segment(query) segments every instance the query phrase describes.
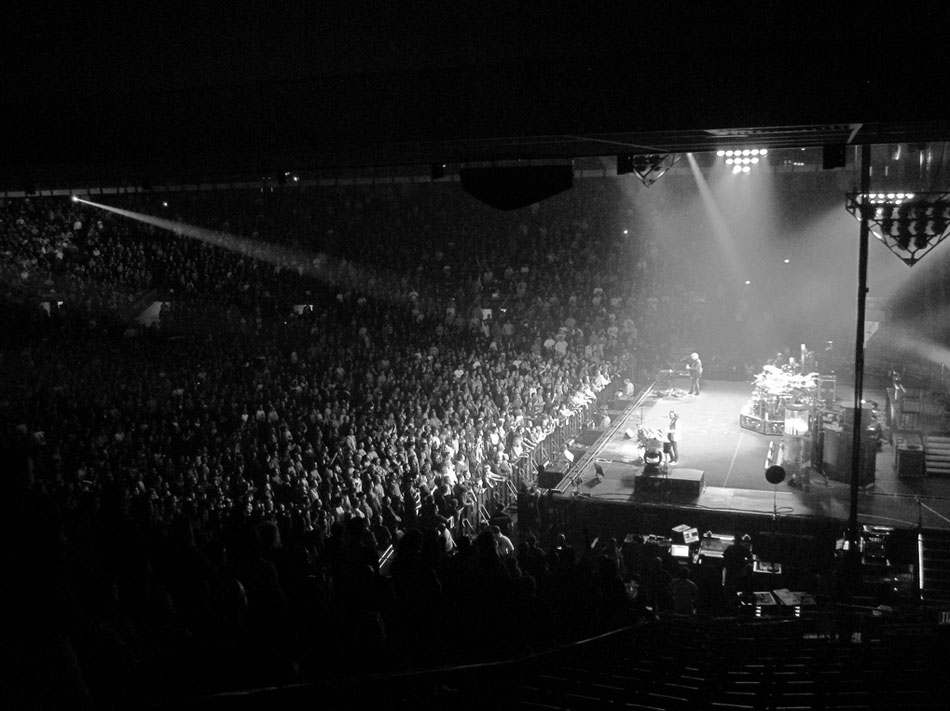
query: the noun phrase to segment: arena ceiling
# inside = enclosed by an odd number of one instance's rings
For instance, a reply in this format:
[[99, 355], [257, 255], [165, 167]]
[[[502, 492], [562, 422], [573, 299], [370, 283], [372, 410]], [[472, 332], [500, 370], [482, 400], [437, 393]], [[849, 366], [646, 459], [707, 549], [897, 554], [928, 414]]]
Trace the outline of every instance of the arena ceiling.
[[0, 155], [0, 187], [9, 190], [28, 185], [67, 187], [126, 181], [186, 182], [289, 171], [344, 175], [389, 168], [426, 173], [430, 166], [525, 160], [558, 161], [632, 154], [703, 152], [753, 145], [772, 149], [867, 143], [916, 145], [950, 140], [950, 94], [943, 87], [950, 3], [904, 3], [899, 10], [846, 3], [794, 3], [784, 12], [769, 3], [628, 2], [618, 11], [560, 3], [558, 13], [539, 14], [527, 2], [451, 2], [361, 3], [353, 0], [286, 7], [193, 3], [178, 9], [141, 7], [131, 16], [116, 2], [99, 12], [75, 6], [44, 17], [33, 7], [7, 18], [11, 36], [4, 46], [0, 115], [6, 140]]

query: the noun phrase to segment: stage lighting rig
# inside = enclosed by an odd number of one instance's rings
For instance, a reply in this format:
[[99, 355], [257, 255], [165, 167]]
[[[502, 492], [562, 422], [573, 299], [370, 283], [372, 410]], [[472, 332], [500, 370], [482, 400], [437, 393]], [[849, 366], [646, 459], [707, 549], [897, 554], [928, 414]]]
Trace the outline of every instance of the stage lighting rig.
[[913, 266], [947, 237], [950, 226], [950, 192], [908, 193], [895, 191], [864, 194], [852, 193], [847, 194], [846, 208], [859, 222], [863, 219], [867, 220], [869, 230], [893, 253], [909, 266]]
[[632, 170], [646, 187], [650, 187], [666, 173], [671, 168], [677, 163], [681, 156], [677, 154], [666, 153], [668, 154], [650, 154], [633, 156], [632, 163]]
[[768, 153], [768, 149], [762, 148], [754, 148], [750, 149], [723, 149], [716, 152], [717, 157], [724, 158], [726, 164], [732, 167], [733, 174], [748, 174], [751, 170], [753, 166], [758, 164], [764, 160]]

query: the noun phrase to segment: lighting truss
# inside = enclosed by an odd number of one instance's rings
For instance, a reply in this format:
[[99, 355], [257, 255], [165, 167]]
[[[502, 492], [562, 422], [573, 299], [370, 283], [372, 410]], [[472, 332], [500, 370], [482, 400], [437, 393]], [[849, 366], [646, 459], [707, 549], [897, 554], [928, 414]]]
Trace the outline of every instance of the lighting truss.
[[633, 171], [639, 178], [646, 187], [650, 187], [666, 173], [671, 168], [677, 163], [681, 156], [678, 154], [666, 153], [668, 154], [655, 154], [637, 155], [633, 157]]
[[866, 218], [870, 230], [887, 248], [909, 266], [913, 266], [945, 239], [950, 231], [950, 192], [911, 193], [890, 192], [866, 194], [847, 193], [846, 208], [859, 222]]

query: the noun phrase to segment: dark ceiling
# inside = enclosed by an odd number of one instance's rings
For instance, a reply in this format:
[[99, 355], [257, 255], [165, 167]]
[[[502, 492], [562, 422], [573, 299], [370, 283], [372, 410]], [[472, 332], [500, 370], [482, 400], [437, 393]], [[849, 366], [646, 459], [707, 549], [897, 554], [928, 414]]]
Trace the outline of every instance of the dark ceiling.
[[950, 140], [950, 93], [944, 89], [949, 3], [904, 3], [886, 12], [875, 4], [798, 2], [781, 11], [777, 3], [701, 2], [554, 3], [540, 14], [538, 4], [493, 1], [365, 3], [328, 1], [297, 6], [214, 2], [149, 7], [113, 2], [96, 11], [78, 5], [43, 15], [32, 6], [8, 15], [0, 98], [6, 140], [0, 155], [0, 178], [8, 188], [27, 182], [60, 185], [147, 176], [160, 182], [276, 170], [332, 170], [522, 159], [563, 159], [631, 153], [698, 152], [753, 143], [772, 149], [846, 143], [923, 143]]

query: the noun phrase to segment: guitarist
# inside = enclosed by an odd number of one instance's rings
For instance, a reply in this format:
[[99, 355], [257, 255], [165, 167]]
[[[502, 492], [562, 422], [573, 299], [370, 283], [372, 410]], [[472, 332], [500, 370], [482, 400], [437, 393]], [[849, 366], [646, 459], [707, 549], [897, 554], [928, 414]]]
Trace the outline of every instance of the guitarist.
[[689, 373], [691, 382], [690, 387], [690, 395], [700, 395], [700, 381], [703, 371], [702, 363], [697, 352], [692, 352], [687, 362], [687, 366]]

